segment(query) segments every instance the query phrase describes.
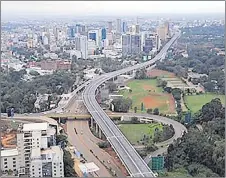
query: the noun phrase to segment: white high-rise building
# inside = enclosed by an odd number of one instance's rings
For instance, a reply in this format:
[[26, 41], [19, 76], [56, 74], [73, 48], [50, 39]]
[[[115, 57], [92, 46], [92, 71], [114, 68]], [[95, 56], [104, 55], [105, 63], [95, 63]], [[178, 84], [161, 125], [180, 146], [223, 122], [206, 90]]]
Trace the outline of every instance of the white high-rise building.
[[25, 168], [25, 173], [28, 174], [30, 170], [30, 165], [31, 159], [30, 161], [31, 155], [31, 150], [36, 148], [39, 149], [46, 149], [50, 146], [52, 146], [56, 145], [56, 143], [55, 136], [56, 132], [55, 128], [51, 127], [50, 127], [48, 123], [33, 123], [29, 124], [25, 124], [20, 128], [18, 129], [17, 138], [18, 154], [19, 152], [18, 160], [18, 164], [23, 168]]
[[88, 44], [87, 37], [82, 35], [77, 35], [75, 38], [75, 49], [81, 52], [81, 56], [83, 59], [87, 59], [88, 57]]
[[87, 37], [85, 36], [80, 36], [81, 43], [80, 41], [81, 49], [82, 57], [83, 59], [87, 59], [88, 57], [88, 46]]
[[64, 171], [63, 154], [63, 150], [58, 146], [52, 146], [52, 147], [45, 149], [42, 150], [38, 148], [33, 148], [31, 152], [31, 156], [30, 173], [30, 177], [64, 177]]
[[101, 29], [97, 29], [93, 30], [89, 30], [88, 33], [88, 39], [90, 39], [96, 42], [97, 47], [99, 47], [101, 44]]
[[121, 19], [117, 19], [116, 22], [116, 33], [121, 34], [122, 30], [122, 28]]
[[97, 48], [96, 42], [93, 40], [89, 39], [88, 42], [88, 55], [94, 55], [94, 52]]

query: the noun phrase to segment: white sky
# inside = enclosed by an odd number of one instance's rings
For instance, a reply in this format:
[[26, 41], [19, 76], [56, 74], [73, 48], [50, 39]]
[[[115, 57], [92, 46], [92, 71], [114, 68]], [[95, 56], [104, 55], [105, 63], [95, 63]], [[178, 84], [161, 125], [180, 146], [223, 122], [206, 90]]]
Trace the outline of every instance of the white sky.
[[31, 14], [37, 14], [44, 15], [42, 14], [57, 15], [77, 15], [81, 16], [85, 15], [123, 15], [121, 14], [135, 15], [141, 13], [195, 13], [225, 13], [225, 2], [223, 1], [170, 1], [172, 2], [166, 1], [112, 1], [58, 1], [1, 1], [1, 11], [2, 15]]

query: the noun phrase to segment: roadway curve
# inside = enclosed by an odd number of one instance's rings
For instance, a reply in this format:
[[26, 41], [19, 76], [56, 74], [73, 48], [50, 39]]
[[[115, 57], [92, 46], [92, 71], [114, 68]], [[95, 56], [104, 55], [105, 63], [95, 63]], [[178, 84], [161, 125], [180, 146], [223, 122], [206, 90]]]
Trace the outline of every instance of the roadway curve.
[[129, 172], [132, 177], [155, 177], [155, 176], [151, 169], [147, 165], [134, 148], [114, 123], [104, 111], [97, 102], [95, 97], [96, 95], [96, 91], [98, 87], [108, 80], [115, 77], [128, 72], [139, 69], [147, 67], [153, 65], [156, 61], [160, 60], [165, 53], [166, 53], [169, 48], [176, 40], [180, 36], [180, 32], [177, 32], [174, 36], [162, 49], [153, 59], [147, 62], [130, 67], [102, 75], [95, 79], [95, 81], [91, 81], [89, 85], [85, 89], [83, 96], [84, 103], [88, 110], [107, 138], [108, 140], [127, 168]]

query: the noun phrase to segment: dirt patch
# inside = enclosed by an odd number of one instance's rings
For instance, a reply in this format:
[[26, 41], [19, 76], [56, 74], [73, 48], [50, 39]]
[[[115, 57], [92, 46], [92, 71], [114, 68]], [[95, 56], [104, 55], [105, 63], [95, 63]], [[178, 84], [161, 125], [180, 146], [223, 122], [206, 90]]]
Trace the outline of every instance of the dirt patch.
[[159, 100], [152, 96], [147, 96], [142, 99], [144, 100], [142, 100], [146, 108], [159, 108], [166, 103], [162, 102], [164, 101]]
[[156, 87], [149, 85], [143, 84], [145, 85], [140, 86], [145, 90], [149, 90], [153, 91], [156, 90]]
[[157, 69], [154, 69], [147, 71], [147, 75], [151, 77], [168, 77], [172, 78], [176, 77], [175, 74], [167, 71]]
[[11, 133], [3, 135], [1, 139], [2, 146], [5, 148], [16, 148], [16, 133], [11, 132]]
[[104, 149], [109, 155], [113, 157], [114, 162], [117, 166], [118, 167], [119, 167], [121, 171], [125, 176], [129, 176], [129, 174], [126, 169], [122, 164], [120, 160], [114, 150], [110, 147], [111, 148], [106, 148]]
[[[169, 109], [164, 112], [165, 113], [169, 113], [171, 114], [176, 112], [175, 109], [175, 104], [173, 96], [170, 94], [160, 94], [154, 93], [153, 95], [153, 93], [143, 98], [142, 100], [143, 104], [144, 102], [145, 108], [150, 108], [154, 109], [155, 108], [159, 108], [164, 107], [164, 106], [168, 108]], [[160, 97], [164, 97], [166, 99], [161, 99]]]
[[168, 95], [169, 101], [169, 112], [172, 113], [176, 113], [175, 101], [173, 96], [171, 95], [173, 94], [165, 94]]

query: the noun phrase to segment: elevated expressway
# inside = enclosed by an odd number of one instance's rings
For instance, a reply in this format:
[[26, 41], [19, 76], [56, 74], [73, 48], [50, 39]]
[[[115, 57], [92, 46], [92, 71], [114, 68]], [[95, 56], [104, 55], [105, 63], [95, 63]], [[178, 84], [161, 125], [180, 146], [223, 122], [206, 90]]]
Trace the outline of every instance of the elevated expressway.
[[171, 46], [178, 38], [180, 36], [180, 32], [178, 30], [173, 37], [161, 50], [153, 59], [147, 62], [130, 67], [102, 75], [90, 82], [90, 83], [85, 89], [83, 93], [83, 100], [85, 105], [93, 118], [99, 126], [114, 149], [126, 167], [132, 177], [156, 177], [152, 171], [147, 165], [134, 148], [118, 128], [104, 111], [97, 102], [96, 97], [96, 91], [102, 84], [108, 80], [123, 74], [139, 69], [153, 66], [156, 61], [160, 60]]

